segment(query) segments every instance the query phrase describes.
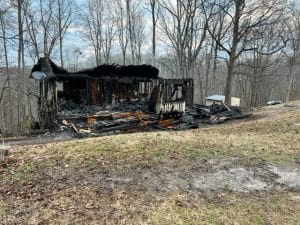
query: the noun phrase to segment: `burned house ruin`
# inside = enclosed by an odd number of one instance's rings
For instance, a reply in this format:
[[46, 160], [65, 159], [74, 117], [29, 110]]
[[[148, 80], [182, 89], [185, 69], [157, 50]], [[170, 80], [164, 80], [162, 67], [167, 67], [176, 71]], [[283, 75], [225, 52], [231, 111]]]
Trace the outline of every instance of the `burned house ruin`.
[[96, 67], [75, 72], [70, 72], [56, 65], [49, 59], [41, 58], [32, 70], [31, 75], [39, 84], [39, 92], [38, 103], [39, 109], [38, 122], [41, 129], [36, 132], [41, 132], [50, 128], [57, 128], [53, 131], [72, 132], [76, 137], [95, 136], [100, 136], [112, 134], [142, 131], [165, 130], [181, 130], [197, 128], [204, 124], [218, 124], [228, 120], [245, 118], [250, 115], [241, 113], [239, 108], [229, 107], [223, 103], [219, 104], [213, 104], [209, 106], [193, 104], [194, 86], [192, 79], [164, 79], [159, 76], [159, 70], [151, 65], [102, 65]]
[[75, 107], [79, 105], [99, 107], [104, 110], [111, 109], [115, 106], [121, 104], [129, 104], [133, 105], [143, 102], [145, 106], [144, 111], [159, 114], [157, 113], [172, 111], [184, 112], [187, 106], [193, 105], [193, 92], [194, 88], [192, 79], [163, 79], [159, 77], [159, 70], [151, 65], [129, 65], [125, 66], [113, 64], [110, 65], [106, 64], [76, 72], [69, 72], [63, 68], [57, 66], [50, 60], [46, 58], [40, 58], [37, 64], [32, 68], [31, 77], [39, 81], [39, 122], [41, 128], [51, 127], [51, 124], [58, 119], [59, 111], [69, 108]]

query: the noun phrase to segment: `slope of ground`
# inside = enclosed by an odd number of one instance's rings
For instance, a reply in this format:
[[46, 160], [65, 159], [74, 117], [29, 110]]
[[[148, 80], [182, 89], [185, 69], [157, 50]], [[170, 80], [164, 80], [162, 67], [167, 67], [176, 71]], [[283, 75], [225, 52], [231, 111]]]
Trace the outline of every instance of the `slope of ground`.
[[186, 131], [129, 134], [40, 145], [14, 146], [2, 151], [0, 169], [0, 221], [4, 224], [296, 224], [300, 224], [300, 101], [286, 105], [272, 106], [255, 111], [249, 119], [231, 122], [216, 126]]

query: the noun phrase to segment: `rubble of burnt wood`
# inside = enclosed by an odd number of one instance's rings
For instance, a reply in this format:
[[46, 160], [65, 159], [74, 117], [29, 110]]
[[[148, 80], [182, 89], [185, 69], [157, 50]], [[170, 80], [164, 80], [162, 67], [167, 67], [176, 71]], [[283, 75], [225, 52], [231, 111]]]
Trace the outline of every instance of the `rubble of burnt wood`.
[[230, 107], [223, 103], [221, 104], [213, 104], [210, 106], [195, 105], [190, 109], [189, 114], [201, 121], [201, 123], [214, 124], [218, 124], [222, 123], [227, 120], [238, 119], [243, 119], [249, 117], [249, 114], [246, 114], [242, 113], [240, 108], [238, 107]]
[[105, 110], [101, 107], [82, 106], [72, 110], [63, 110], [58, 113], [59, 127], [60, 130], [71, 131], [78, 137], [91, 136], [100, 136], [124, 133], [129, 133], [145, 131], [168, 130], [184, 130], [198, 128], [205, 124], [219, 124], [231, 119], [242, 119], [248, 117], [250, 114], [243, 114], [239, 108], [235, 107], [229, 107], [224, 104], [214, 104], [210, 106], [194, 105], [190, 107], [184, 112], [180, 112], [175, 110], [157, 114], [142, 109], [147, 109], [148, 102], [145, 100], [141, 102], [124, 102], [112, 107], [107, 107]]

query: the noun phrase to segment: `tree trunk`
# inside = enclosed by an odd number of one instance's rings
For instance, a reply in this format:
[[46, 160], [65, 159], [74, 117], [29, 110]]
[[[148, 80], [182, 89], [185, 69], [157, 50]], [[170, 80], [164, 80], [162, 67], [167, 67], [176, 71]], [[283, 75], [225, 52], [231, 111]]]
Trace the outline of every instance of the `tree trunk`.
[[61, 66], [64, 67], [63, 56], [63, 45], [62, 41], [63, 43], [62, 32], [63, 32], [62, 29], [62, 20], [61, 5], [61, 0], [58, 0], [58, 15], [59, 19], [58, 17], [59, 33], [59, 40], [60, 56]]
[[227, 65], [228, 66], [227, 73], [226, 83], [224, 91], [225, 99], [225, 103], [229, 105], [230, 105], [231, 101], [232, 81], [233, 83], [234, 70], [235, 62], [237, 58], [237, 48], [239, 41], [239, 30], [240, 26], [239, 26], [241, 14], [242, 14], [242, 9], [244, 2], [244, 0], [236, 0], [235, 2], [235, 6], [236, 6], [233, 24], [233, 28], [232, 45], [230, 51], [229, 57], [229, 61]]
[[155, 59], [156, 57], [156, 23], [155, 12], [156, 4], [156, 0], [153, 0], [150, 2], [151, 6], [152, 22], [152, 57], [154, 67], [156, 63]]
[[230, 105], [231, 101], [231, 93], [233, 77], [234, 69], [234, 60], [230, 59], [230, 60], [227, 67], [228, 67], [227, 70], [227, 75], [225, 87], [224, 91], [225, 99], [225, 103], [228, 105]]
[[290, 97], [294, 81], [294, 80], [296, 69], [295, 63], [293, 61], [292, 65], [291, 74], [289, 84], [287, 91], [286, 102], [289, 102], [290, 101]]
[[210, 49], [208, 55], [206, 51], [207, 58], [206, 56], [206, 66], [205, 81], [205, 97], [209, 96], [208, 95], [209, 78], [209, 76], [211, 68], [211, 61], [213, 53], [213, 49], [214, 51], [213, 47], [210, 47]]
[[[6, 40], [6, 30], [4, 22], [4, 19], [2, 14], [0, 11], [0, 19], [2, 32], [3, 36], [3, 40], [4, 54], [5, 58], [6, 74], [6, 78], [8, 87], [9, 101], [9, 105], [10, 111], [9, 109], [10, 115], [10, 129], [12, 132], [13, 126], [13, 120], [12, 103], [11, 86], [11, 84], [8, 69], [9, 66], [8, 63], [7, 45]], [[5, 84], [4, 87], [2, 88], [5, 88]]]
[[130, 0], [126, 0], [126, 5], [127, 19], [128, 23], [129, 35], [131, 51], [132, 64], [135, 64], [135, 48], [133, 28], [133, 22], [131, 16], [130, 4]]
[[19, 36], [18, 51], [18, 68], [17, 87], [17, 93], [18, 91], [17, 98], [17, 134], [21, 133], [20, 132], [20, 109], [21, 99], [20, 92], [21, 87], [20, 83], [21, 75], [21, 68], [23, 73], [24, 67], [22, 69], [22, 65], [24, 66], [23, 61], [24, 63], [24, 59], [22, 59], [22, 56], [24, 56], [23, 52], [23, 35], [22, 16], [22, 10], [23, 0], [18, 0], [18, 32]]

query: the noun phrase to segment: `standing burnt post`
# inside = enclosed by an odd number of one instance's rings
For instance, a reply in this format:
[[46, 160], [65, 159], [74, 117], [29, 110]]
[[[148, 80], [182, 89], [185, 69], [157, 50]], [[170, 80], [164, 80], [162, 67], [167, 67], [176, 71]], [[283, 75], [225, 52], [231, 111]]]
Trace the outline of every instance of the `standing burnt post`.
[[32, 76], [35, 79], [39, 81], [40, 90], [38, 102], [39, 110], [39, 124], [41, 129], [47, 129], [52, 128], [53, 122], [57, 116], [57, 101], [56, 80], [56, 76], [53, 71], [48, 57], [40, 58], [38, 62], [33, 69]]
[[159, 79], [159, 85], [153, 88], [149, 103], [149, 111], [159, 113], [160, 111], [164, 112], [169, 111], [176, 111], [183, 112], [186, 110], [186, 106], [191, 106], [193, 103], [193, 94], [194, 88], [193, 79]]

